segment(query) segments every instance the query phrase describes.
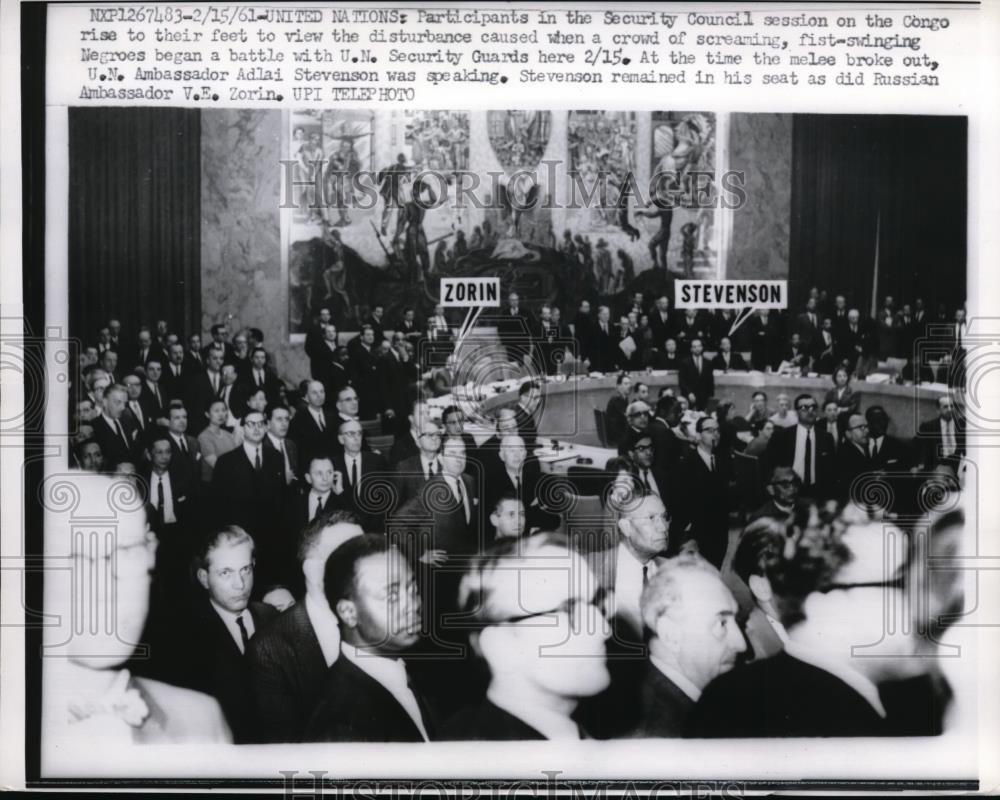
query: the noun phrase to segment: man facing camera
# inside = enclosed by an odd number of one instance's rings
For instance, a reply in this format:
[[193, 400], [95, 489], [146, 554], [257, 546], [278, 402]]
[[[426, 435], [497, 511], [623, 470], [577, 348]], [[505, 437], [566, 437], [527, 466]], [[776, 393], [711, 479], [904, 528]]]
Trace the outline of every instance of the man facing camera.
[[398, 551], [388, 548], [382, 535], [366, 534], [346, 541], [327, 560], [324, 575], [324, 590], [327, 602], [339, 621], [341, 633], [341, 653], [328, 672], [323, 690], [302, 737], [302, 741], [391, 742], [417, 742], [431, 740], [433, 726], [421, 696], [411, 687], [406, 666], [400, 656], [419, 639], [421, 602], [412, 571]]
[[643, 621], [652, 634], [649, 640], [649, 664], [640, 685], [640, 718], [634, 734], [640, 737], [681, 737], [690, 713], [705, 687], [716, 677], [732, 669], [739, 654], [746, 650], [746, 643], [736, 620], [737, 603], [715, 568], [697, 554], [683, 553], [664, 562], [642, 591], [641, 603]]
[[459, 592], [459, 606], [465, 613], [464, 619], [476, 626], [470, 644], [487, 663], [491, 677], [485, 700], [462, 711], [448, 722], [441, 738], [452, 740], [578, 740], [584, 735], [572, 716], [580, 699], [598, 694], [609, 684], [604, 643], [610, 630], [600, 605], [600, 590], [583, 557], [571, 550], [568, 539], [561, 534], [543, 533], [523, 539], [505, 539], [497, 542], [463, 577]]

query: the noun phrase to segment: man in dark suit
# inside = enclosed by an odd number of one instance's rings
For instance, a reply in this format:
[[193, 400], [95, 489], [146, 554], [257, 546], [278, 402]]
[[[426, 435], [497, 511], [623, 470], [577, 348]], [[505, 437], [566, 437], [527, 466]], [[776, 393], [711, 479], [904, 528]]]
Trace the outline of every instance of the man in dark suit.
[[670, 553], [675, 553], [684, 540], [695, 540], [701, 554], [717, 568], [721, 568], [727, 551], [729, 534], [728, 524], [730, 469], [727, 459], [717, 452], [720, 436], [718, 423], [711, 417], [702, 417], [696, 422], [697, 446], [684, 457], [679, 468], [675, 529], [679, 533], [671, 543]]
[[288, 437], [290, 425], [290, 412], [288, 407], [280, 404], [269, 404], [266, 411], [267, 421], [267, 435], [263, 443], [265, 448], [274, 450], [278, 455], [284, 467], [283, 473], [286, 484], [290, 486], [296, 482], [299, 471], [298, 449], [294, 441]]
[[300, 471], [308, 469], [308, 464], [315, 455], [331, 455], [335, 449], [333, 436], [335, 435], [336, 419], [334, 415], [329, 413], [326, 408], [326, 393], [323, 383], [315, 379], [308, 382], [306, 390], [305, 406], [296, 413], [289, 426], [289, 438], [295, 443], [298, 453]]
[[618, 346], [618, 341], [610, 322], [610, 309], [606, 306], [599, 306], [597, 320], [593, 327], [590, 348], [590, 370], [605, 373], [613, 372], [624, 359], [624, 355]]
[[601, 592], [594, 592], [595, 583], [584, 558], [574, 551], [564, 534], [544, 533], [524, 539], [501, 539], [473, 564], [460, 583], [459, 604], [464, 619], [475, 626], [470, 642], [492, 673], [487, 695], [449, 720], [440, 738], [450, 740], [514, 740], [581, 739], [585, 733], [572, 716], [579, 701], [597, 694], [609, 685], [605, 655], [606, 623], [602, 618]]
[[136, 373], [132, 373], [122, 378], [127, 394], [126, 407], [123, 412], [122, 418], [125, 424], [135, 430], [137, 442], [140, 450], [145, 443], [154, 423], [154, 418], [148, 415], [141, 402], [143, 382], [142, 377]]
[[832, 374], [836, 365], [838, 352], [832, 320], [829, 318], [825, 318], [819, 331], [813, 341], [812, 357], [814, 370], [820, 374]]
[[287, 532], [281, 531], [280, 522], [286, 483], [283, 478], [284, 465], [275, 451], [262, 447], [266, 433], [266, 419], [262, 412], [249, 410], [242, 420], [244, 438], [243, 445], [218, 457], [213, 473], [211, 488], [214, 516], [219, 525], [238, 525], [255, 537], [257, 556], [258, 587], [266, 592], [281, 580], [282, 557], [287, 551]]
[[581, 302], [573, 321], [573, 335], [577, 343], [578, 358], [581, 362], [590, 359], [593, 364], [592, 354], [595, 324], [591, 316], [590, 303], [585, 300]]
[[384, 409], [384, 419], [383, 432], [394, 434], [397, 440], [408, 438], [409, 428], [408, 416], [417, 392], [419, 373], [412, 357], [412, 345], [400, 338], [393, 346], [388, 354], [382, 357], [379, 365], [378, 372]]
[[333, 470], [341, 476], [333, 485], [335, 507], [353, 512], [357, 515], [362, 526], [368, 532], [379, 532], [384, 530], [386, 510], [382, 495], [377, 486], [377, 481], [388, 482], [389, 469], [383, 456], [363, 449], [363, 432], [360, 422], [356, 420], [341, 421], [338, 430], [338, 439], [341, 449], [333, 455]]
[[138, 469], [150, 526], [160, 542], [157, 552], [157, 577], [162, 580], [165, 593], [175, 599], [183, 596], [189, 580], [188, 566], [194, 553], [194, 543], [192, 539], [191, 512], [194, 505], [190, 473], [174, 465], [170, 437], [164, 429], [157, 429], [151, 433], [149, 441], [149, 460], [142, 463]]
[[671, 395], [662, 395], [657, 402], [654, 416], [649, 425], [649, 432], [653, 439], [656, 466], [670, 479], [676, 473], [683, 455], [688, 450], [688, 443], [680, 439], [674, 431], [680, 421], [682, 413], [680, 403]]
[[183, 345], [176, 343], [169, 346], [169, 357], [163, 366], [161, 382], [161, 387], [164, 393], [164, 403], [174, 400], [183, 400], [188, 396], [187, 388], [188, 378], [194, 374], [194, 369], [185, 362], [185, 355]]
[[853, 484], [860, 475], [874, 471], [875, 467], [869, 452], [869, 425], [861, 414], [850, 414], [846, 425], [843, 444], [836, 453], [838, 497], [843, 501], [852, 497], [861, 498], [864, 493], [860, 487], [852, 489]]
[[628, 399], [631, 392], [632, 380], [630, 376], [625, 373], [620, 373], [617, 379], [615, 394], [609, 398], [605, 411], [605, 426], [608, 446], [616, 446], [623, 440], [628, 428], [628, 423], [626, 413], [628, 406]]
[[328, 670], [340, 655], [340, 630], [336, 617], [330, 608], [324, 593], [324, 570], [327, 559], [345, 540], [364, 535], [364, 531], [350, 512], [335, 511], [307, 524], [298, 539], [297, 558], [304, 584], [304, 594], [295, 593], [303, 598], [252, 639], [248, 653], [258, 729], [265, 742], [298, 742], [323, 690]]
[[649, 323], [653, 338], [653, 345], [658, 349], [662, 350], [665, 345], [665, 340], [672, 335], [674, 326], [672, 317], [669, 310], [669, 299], [665, 294], [656, 299], [655, 308], [649, 313]]
[[527, 525], [529, 529], [534, 527], [550, 530], [559, 526], [559, 518], [543, 506], [538, 491], [538, 485], [541, 479], [540, 465], [536, 459], [528, 457], [527, 449], [523, 439], [515, 433], [501, 435], [495, 456], [486, 455], [483, 472], [486, 489], [485, 508], [492, 508], [500, 497], [506, 494], [513, 494], [523, 502], [527, 515]]
[[176, 469], [183, 471], [191, 482], [190, 486], [195, 487], [201, 478], [201, 452], [198, 440], [187, 433], [188, 425], [188, 412], [179, 401], [171, 401], [167, 414], [168, 425], [167, 429], [171, 444], [173, 464]]
[[770, 498], [765, 503], [750, 514], [748, 518], [748, 524], [763, 518], [772, 519], [782, 525], [789, 525], [794, 521], [798, 512], [803, 509], [803, 504], [799, 500], [799, 495], [801, 488], [801, 480], [791, 467], [784, 467], [780, 466], [773, 469], [765, 489]]
[[737, 603], [716, 569], [697, 554], [683, 553], [659, 566], [642, 592], [641, 607], [643, 620], [651, 635], [648, 640], [649, 660], [639, 686], [639, 718], [634, 733], [637, 737], [678, 738], [683, 735], [690, 714], [704, 689], [717, 677], [731, 670], [747, 646], [736, 619]]
[[137, 336], [137, 342], [135, 348], [128, 353], [130, 363], [125, 365], [128, 368], [133, 369], [137, 367], [143, 367], [150, 359], [160, 360], [164, 357], [160, 347], [154, 340], [151, 331], [145, 326], [139, 329]]
[[417, 422], [419, 453], [396, 464], [395, 488], [398, 500], [396, 506], [398, 508], [423, 491], [425, 484], [441, 473], [439, 454], [442, 441], [441, 431], [437, 423], [421, 410]]
[[508, 306], [501, 313], [501, 319], [498, 328], [498, 333], [506, 351], [508, 360], [521, 364], [530, 350], [530, 337], [535, 327], [531, 313], [520, 307], [520, 299], [517, 292], [510, 292], [508, 296]]
[[379, 390], [377, 370], [378, 364], [378, 355], [374, 348], [375, 344], [375, 334], [372, 326], [363, 326], [359, 336], [352, 339], [348, 348], [352, 384], [356, 390], [359, 400], [359, 412], [361, 420], [375, 419], [384, 407]]
[[821, 322], [817, 307], [817, 302], [815, 298], [810, 297], [807, 301], [804, 311], [797, 316], [792, 329], [792, 333], [798, 333], [801, 346], [806, 352], [810, 352], [813, 348], [815, 341], [819, 334]]
[[869, 427], [869, 452], [875, 469], [883, 470], [890, 473], [896, 473], [909, 470], [914, 462], [910, 445], [894, 436], [889, 435], [890, 419], [883, 406], [878, 405], [868, 406], [865, 412], [865, 417]]
[[324, 574], [324, 591], [329, 607], [339, 620], [341, 633], [341, 654], [331, 666], [315, 709], [303, 732], [302, 741], [388, 742], [393, 741], [412, 742], [429, 741], [436, 728], [420, 693], [411, 686], [405, 662], [399, 657], [419, 640], [421, 604], [410, 567], [396, 549], [388, 549], [383, 535], [366, 534], [348, 539], [328, 557]]
[[403, 334], [404, 339], [415, 346], [422, 336], [422, 329], [418, 322], [417, 322], [414, 309], [409, 307], [404, 309], [402, 317], [398, 325], [396, 330]]
[[254, 587], [254, 541], [248, 533], [238, 526], [223, 528], [209, 535], [198, 557], [196, 577], [205, 594], [195, 603], [190, 623], [177, 628], [179, 650], [174, 656], [182, 677], [179, 682], [212, 695], [219, 701], [237, 744], [260, 740], [262, 732], [256, 729], [254, 706], [246, 651], [255, 634], [278, 615], [274, 608], [250, 600]]
[[236, 358], [235, 349], [228, 339], [229, 334], [227, 325], [224, 323], [216, 323], [211, 326], [210, 331], [212, 339], [202, 350], [201, 356], [207, 361], [209, 352], [213, 349], [221, 349], [223, 352], [223, 363], [236, 365]]
[[444, 427], [444, 437], [460, 439], [465, 446], [467, 459], [471, 462], [471, 458], [477, 448], [474, 436], [464, 431], [465, 415], [458, 405], [449, 406], [443, 411], [441, 419]]
[[626, 449], [631, 465], [631, 470], [637, 486], [645, 494], [653, 494], [660, 498], [666, 507], [672, 507], [673, 501], [669, 495], [671, 488], [668, 473], [658, 466], [656, 462], [656, 449], [653, 437], [651, 432], [633, 432], [629, 437]]
[[184, 364], [186, 369], [190, 374], [205, 369], [205, 359], [202, 354], [201, 336], [197, 333], [193, 333], [188, 337], [187, 344], [187, 349], [184, 354]]
[[780, 334], [776, 312], [765, 309], [758, 309], [745, 324], [749, 333], [751, 356], [751, 365], [754, 370], [764, 372], [769, 365], [773, 369], [778, 366]]
[[515, 417], [519, 434], [524, 440], [530, 452], [535, 448], [538, 436], [538, 431], [535, 414], [539, 408], [541, 400], [541, 390], [537, 382], [531, 381], [525, 381], [520, 384], [518, 404], [515, 410]]
[[[687, 735], [695, 737], [783, 737], [878, 736], [892, 733], [892, 709], [883, 705], [878, 685], [900, 678], [922, 674], [933, 659], [919, 657], [927, 641], [921, 637], [919, 624], [906, 626], [892, 637], [885, 637], [885, 609], [908, 607], [902, 575], [908, 571], [908, 547], [886, 549], [881, 526], [842, 520], [818, 536], [803, 537], [767, 563], [765, 571], [787, 638], [784, 649], [776, 655], [737, 668], [713, 681], [704, 691], [689, 719]], [[852, 657], [860, 643], [880, 643], [862, 657]]]
[[704, 408], [709, 398], [714, 395], [714, 379], [712, 366], [708, 359], [703, 356], [703, 344], [701, 338], [694, 338], [690, 343], [690, 356], [681, 363], [679, 374], [680, 391], [689, 401], [692, 407], [700, 410]]
[[872, 334], [867, 320], [861, 320], [860, 313], [857, 309], [850, 309], [846, 321], [841, 329], [840, 334], [836, 337], [838, 361], [847, 361], [853, 371], [859, 357], [867, 352], [871, 345]]
[[921, 423], [918, 429], [917, 442], [921, 451], [921, 463], [924, 470], [931, 470], [941, 463], [956, 465], [959, 458], [965, 455], [966, 447], [964, 427], [960, 419], [955, 417], [953, 400], [948, 394], [938, 397], [937, 418]]
[[206, 351], [205, 359], [206, 363], [206, 368], [192, 376], [188, 385], [185, 406], [189, 412], [192, 433], [197, 434], [207, 425], [207, 418], [206, 413], [213, 400], [221, 396], [224, 386], [224, 382], [222, 373], [224, 354], [222, 349], [210, 346]]
[[724, 336], [720, 339], [719, 346], [719, 350], [712, 362], [712, 368], [720, 371], [724, 373], [735, 372], [746, 372], [748, 368], [741, 354], [733, 351], [731, 341], [728, 336]]
[[160, 361], [153, 359], [146, 362], [145, 379], [141, 382], [139, 402], [147, 418], [158, 424], [163, 424], [157, 421], [165, 419], [167, 395], [161, 384], [162, 372], [162, 366]]
[[816, 427], [818, 403], [810, 394], [801, 394], [795, 398], [795, 409], [798, 419], [797, 425], [785, 428], [776, 428], [768, 444], [766, 461], [769, 469], [779, 466], [791, 466], [802, 481], [802, 490], [805, 495], [818, 499], [825, 499], [833, 489], [834, 471], [834, 446], [832, 438], [826, 431]]
[[280, 379], [267, 368], [267, 351], [260, 346], [251, 350], [249, 367], [244, 382], [253, 390], [264, 390], [269, 405], [279, 402], [281, 383]]
[[377, 349], [386, 337], [385, 334], [384, 305], [377, 304], [372, 307], [372, 311], [363, 322], [363, 326], [370, 326], [374, 333], [374, 344]]
[[106, 389], [102, 401], [102, 413], [92, 421], [95, 441], [100, 445], [106, 467], [112, 470], [117, 464], [134, 461], [138, 436], [138, 430], [131, 424], [127, 425], [123, 418], [127, 403], [128, 393], [121, 384], [113, 384]]
[[319, 310], [318, 322], [307, 330], [304, 348], [310, 363], [310, 375], [318, 379], [321, 372], [321, 366], [325, 356], [324, 349], [326, 327], [332, 323], [332, 316], [329, 308], [324, 307]]
[[298, 578], [295, 559], [299, 533], [311, 522], [328, 515], [340, 507], [337, 491], [343, 492], [343, 473], [337, 471], [330, 456], [317, 455], [312, 458], [304, 476], [305, 484], [300, 491], [294, 491], [285, 506], [284, 521], [284, 528], [289, 535], [282, 554], [282, 571], [281, 584], [288, 587], [291, 580]]
[[407, 413], [404, 431], [396, 435], [388, 458], [388, 463], [391, 468], [398, 469], [400, 464], [408, 459], [418, 456], [421, 451], [420, 442], [421, 423], [426, 411], [419, 399], [412, 399], [406, 405]]

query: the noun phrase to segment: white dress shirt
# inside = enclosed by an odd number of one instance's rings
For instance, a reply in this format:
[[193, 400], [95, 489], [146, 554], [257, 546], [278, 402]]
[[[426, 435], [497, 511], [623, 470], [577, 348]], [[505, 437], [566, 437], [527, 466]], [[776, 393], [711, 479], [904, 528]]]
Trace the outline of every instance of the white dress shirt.
[[433, 465], [433, 475], [440, 475], [441, 471], [438, 459], [436, 455], [429, 460], [422, 452], [420, 458], [425, 479], [429, 479], [431, 476], [431, 465]]
[[255, 632], [255, 627], [249, 608], [239, 613], [234, 613], [217, 605], [214, 600], [210, 601], [212, 607], [222, 620], [241, 653], [245, 652], [241, 633], [237, 622], [236, 621], [237, 617], [242, 617], [245, 628], [247, 632], [248, 638], [252, 638]]
[[318, 410], [310, 406], [309, 405], [308, 409], [318, 427], [325, 429], [326, 425], [325, 416], [322, 410]]
[[468, 524], [471, 518], [468, 496], [464, 486], [461, 486], [461, 479], [450, 475], [444, 475], [445, 479], [456, 501], [461, 503], [463, 507], [465, 519]]
[[356, 486], [351, 482], [352, 470], [356, 468], [357, 483], [360, 483], [362, 476], [362, 463], [361, 454], [350, 455], [345, 451], [344, 456], [346, 473], [344, 477], [353, 490]]
[[323, 494], [317, 493], [314, 489], [309, 494], [308, 520], [313, 520], [316, 515], [317, 508], [321, 508], [327, 501], [330, 495], [329, 491]]
[[325, 601], [318, 601], [310, 594], [306, 593], [305, 602], [306, 613], [320, 646], [327, 667], [331, 666], [337, 659], [340, 654], [341, 637], [338, 620]]
[[[614, 591], [615, 614], [623, 618], [638, 631], [643, 631], [643, 626], [640, 609], [640, 597], [644, 587], [643, 572], [643, 564], [624, 542], [620, 542], [617, 551]], [[645, 563], [647, 580], [651, 579], [656, 571], [656, 559], [651, 559]]]
[[262, 444], [253, 444], [248, 441], [244, 441], [242, 446], [249, 461], [252, 466], [256, 466], [256, 461], [259, 453], [261, 466], [263, 466], [264, 458]]
[[945, 457], [950, 456], [954, 454], [957, 449], [957, 440], [955, 436], [954, 420], [946, 420], [942, 418], [940, 421], [942, 440], [942, 452]]
[[809, 470], [812, 484], [816, 483], [816, 449], [817, 445], [816, 438], [813, 428], [799, 425], [796, 428], [796, 441], [794, 454], [793, 469], [798, 476], [804, 481], [806, 472], [805, 455], [806, 438], [809, 437], [811, 442], [811, 462]]
[[360, 650], [355, 646], [346, 642], [341, 642], [341, 653], [360, 669], [390, 692], [411, 718], [425, 740], [429, 739], [415, 695], [410, 687], [405, 665], [402, 659], [393, 659]]
[[707, 452], [701, 447], [697, 447], [696, 451], [703, 462], [710, 471], [714, 472], [713, 464], [712, 464], [714, 453]]
[[174, 507], [174, 501], [169, 472], [165, 471], [162, 475], [153, 470], [150, 475], [150, 501], [155, 507], [158, 502], [159, 493], [158, 488], [162, 482], [163, 488], [163, 520], [165, 524], [177, 523]]

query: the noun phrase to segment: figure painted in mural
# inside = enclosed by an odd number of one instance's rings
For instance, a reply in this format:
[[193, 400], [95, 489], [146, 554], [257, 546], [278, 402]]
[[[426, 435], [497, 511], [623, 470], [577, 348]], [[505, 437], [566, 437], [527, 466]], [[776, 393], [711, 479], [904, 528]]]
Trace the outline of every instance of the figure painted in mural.
[[338, 150], [329, 158], [325, 176], [325, 185], [327, 201], [332, 199], [334, 208], [338, 211], [338, 220], [332, 224], [338, 227], [348, 226], [351, 221], [348, 214], [348, 205], [353, 196], [352, 181], [361, 168], [361, 163], [354, 149], [353, 138], [342, 138]]
[[410, 195], [404, 207], [406, 225], [404, 251], [404, 261], [411, 270], [415, 270], [417, 282], [424, 283], [431, 266], [431, 261], [426, 234], [423, 228], [423, 222], [427, 207], [433, 207], [437, 202], [437, 197], [433, 189], [418, 176], [411, 186]]
[[395, 162], [378, 173], [377, 178], [379, 186], [379, 193], [383, 200], [383, 208], [381, 218], [381, 235], [386, 237], [391, 214], [394, 209], [397, 213], [397, 229], [395, 238], [400, 236], [405, 223], [401, 209], [403, 197], [402, 184], [410, 172], [410, 168], [407, 164], [405, 153], [399, 153]]
[[342, 301], [345, 311], [349, 311], [353, 305], [346, 289], [346, 279], [347, 275], [343, 257], [344, 251], [339, 231], [327, 228], [324, 239], [328, 247], [329, 261], [323, 272], [323, 280], [325, 291], [323, 302], [327, 304]]
[[654, 267], [658, 267], [666, 273], [668, 271], [667, 258], [672, 221], [673, 207], [668, 188], [663, 182], [658, 180], [655, 192], [655, 200], [652, 208], [636, 210], [635, 215], [653, 219], [659, 218], [660, 227], [651, 239], [648, 246]]
[[692, 222], [688, 222], [681, 227], [680, 232], [682, 237], [681, 260], [684, 269], [684, 273], [688, 278], [693, 277], [693, 270], [695, 247], [695, 242], [698, 231], [698, 226]]

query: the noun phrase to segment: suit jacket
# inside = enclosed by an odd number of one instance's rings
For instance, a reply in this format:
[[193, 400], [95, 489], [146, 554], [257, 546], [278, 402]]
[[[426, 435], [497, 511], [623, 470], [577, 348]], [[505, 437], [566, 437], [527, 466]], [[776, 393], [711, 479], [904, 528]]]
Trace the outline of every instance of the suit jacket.
[[[329, 669], [320, 698], [304, 730], [302, 742], [424, 742], [423, 736], [410, 716], [388, 690], [345, 657], [339, 657]], [[425, 727], [431, 736], [431, 725], [427, 715], [423, 714]]]
[[[254, 742], [257, 738], [253, 698], [250, 681], [249, 661], [240, 650], [225, 624], [205, 596], [194, 605], [189, 624], [176, 632], [184, 638], [178, 640], [177, 667], [182, 684], [214, 696], [218, 701], [232, 731], [235, 743]], [[276, 610], [262, 603], [251, 602], [247, 609], [252, 617], [256, 636], [277, 614]]]
[[[259, 387], [264, 389], [268, 404], [272, 404], [277, 403], [280, 397], [281, 381], [270, 369], [265, 368], [263, 384]], [[247, 396], [258, 389], [257, 379], [253, 368], [249, 367], [242, 379], [242, 381]]]
[[754, 314], [745, 325], [748, 329], [751, 353], [751, 363], [754, 370], [765, 371], [766, 366], [777, 367], [780, 354], [779, 349], [780, 336], [778, 319], [776, 312], [770, 312], [766, 325], [758, 314]]
[[818, 311], [813, 313], [816, 319], [815, 325], [809, 318], [808, 312], [803, 312], [797, 316], [792, 328], [792, 333], [799, 333], [803, 350], [811, 351], [814, 340], [819, 335], [819, 326], [821, 323], [821, 317]]
[[[803, 494], [824, 498], [833, 488], [835, 465], [834, 457], [835, 451], [833, 440], [829, 433], [824, 429], [814, 426], [816, 452], [814, 456], [816, 473], [813, 477], [813, 488], [803, 486]], [[775, 428], [767, 449], [767, 469], [765, 474], [770, 474], [775, 466], [792, 467], [794, 463], [798, 424], [785, 428]]]
[[882, 440], [880, 449], [873, 459], [874, 468], [891, 472], [905, 471], [911, 467], [913, 462], [913, 456], [911, 448], [908, 444], [895, 437], [885, 435]]
[[296, 742], [300, 740], [306, 725], [321, 696], [328, 670], [321, 647], [302, 600], [283, 612], [270, 624], [251, 639], [248, 654], [250, 678], [255, 704], [256, 726], [263, 742]]
[[741, 354], [735, 351], [730, 351], [728, 365], [721, 352], [718, 353], [712, 361], [712, 368], [726, 373], [736, 371], [747, 371], [748, 367]]
[[146, 446], [147, 438], [152, 431], [155, 424], [154, 419], [147, 414], [140, 401], [138, 414], [132, 409], [131, 405], [126, 405], [122, 415], [122, 420], [125, 427], [133, 430], [135, 436], [133, 449], [133, 453], [140, 451]]
[[[378, 369], [379, 357], [374, 347], [369, 350], [359, 343], [354, 348], [349, 347], [350, 359], [351, 382], [357, 392], [359, 400], [359, 414], [362, 419], [373, 419], [384, 410], [384, 399], [379, 390], [379, 382]], [[359, 338], [355, 338], [351, 343], [360, 342]]]
[[394, 430], [398, 439], [408, 435], [409, 423], [407, 418], [416, 395], [416, 387], [419, 380], [419, 372], [414, 361], [403, 362], [390, 353], [379, 361], [378, 374], [384, 409], [393, 410], [396, 416]]
[[393, 516], [391, 527], [403, 536], [411, 553], [419, 554], [429, 549], [443, 550], [450, 555], [465, 556], [481, 552], [483, 548], [480, 530], [481, 505], [476, 484], [467, 474], [460, 476], [469, 505], [469, 521], [466, 520], [464, 506], [458, 502], [444, 477], [436, 476], [426, 483], [422, 491], [412, 496], [400, 506]]
[[[845, 441], [839, 449], [836, 457], [838, 494], [841, 499], [848, 499], [851, 495], [851, 487], [855, 480], [862, 474], [875, 471], [877, 467], [869, 456], [867, 452], [862, 452], [852, 443]], [[859, 497], [863, 496], [859, 489], [855, 489], [853, 494]]]
[[321, 431], [312, 414], [307, 408], [300, 408], [291, 421], [287, 438], [293, 441], [296, 447], [298, 456], [298, 470], [300, 477], [306, 473], [313, 457], [319, 455], [331, 456], [340, 447], [336, 439], [336, 429], [338, 424], [336, 411], [324, 408], [323, 415], [325, 422], [325, 430]]
[[[178, 525], [185, 526], [191, 521], [190, 516], [195, 507], [193, 489], [190, 474], [182, 467], [172, 463], [168, 469], [173, 511]], [[164, 524], [157, 513], [152, 510], [158, 499], [150, 495], [152, 491], [152, 465], [145, 462], [139, 466], [138, 473], [142, 479], [140, 484], [143, 499], [147, 506], [147, 512], [151, 527], [160, 539], [161, 548], [170, 544], [164, 537]]]
[[360, 454], [361, 464], [360, 486], [352, 486], [350, 482], [350, 471], [343, 451], [335, 454], [333, 459], [334, 469], [342, 473], [344, 490], [342, 494], [334, 497], [335, 507], [352, 511], [358, 515], [365, 530], [371, 532], [384, 531], [387, 510], [382, 495], [376, 486], [386, 483], [389, 479], [389, 469], [385, 458], [378, 453], [362, 451]]
[[599, 322], [595, 322], [591, 331], [591, 344], [590, 351], [591, 369], [598, 372], [609, 373], [615, 371], [623, 361], [624, 356], [619, 347], [614, 328], [609, 321], [608, 326], [607, 334], [601, 330]]
[[162, 372], [159, 385], [164, 401], [165, 406], [169, 400], [186, 400], [188, 395], [188, 387], [189, 381], [196, 373], [196, 367], [186, 361], [181, 364], [180, 375], [174, 376], [171, 364], [165, 362], [162, 366]]
[[[295, 442], [287, 435], [283, 442], [285, 450], [292, 471], [297, 477], [300, 473], [298, 448]], [[263, 443], [264, 448], [274, 452], [279, 456], [279, 461], [282, 460], [280, 451], [273, 445], [270, 436], [266, 436]]]
[[686, 736], [711, 738], [873, 736], [885, 735], [889, 732], [885, 722], [865, 699], [846, 683], [830, 673], [792, 657], [784, 652], [737, 668], [715, 679], [705, 690], [690, 716]]
[[184, 441], [187, 447], [187, 456], [183, 453], [171, 434], [170, 441], [172, 455], [171, 466], [185, 473], [185, 477], [190, 481], [192, 487], [198, 486], [195, 482], [201, 479], [201, 451], [199, 441], [191, 435], [185, 434]]
[[124, 418], [119, 419], [125, 439], [106, 421], [103, 414], [99, 414], [92, 422], [94, 438], [100, 446], [105, 465], [109, 469], [122, 462], [132, 462], [136, 456], [137, 445], [141, 444], [138, 432], [133, 422]]
[[608, 401], [605, 411], [605, 423], [608, 442], [608, 446], [618, 447], [624, 439], [628, 429], [626, 413], [628, 402], [617, 390]]
[[677, 500], [675, 507], [668, 552], [672, 554], [688, 539], [695, 539], [702, 555], [720, 569], [728, 544], [728, 525], [730, 465], [725, 455], [717, 451], [715, 455], [716, 467], [715, 473], [709, 470], [697, 450], [693, 449], [683, 457], [678, 473]]
[[447, 741], [503, 741], [546, 740], [545, 736], [537, 730], [487, 699], [483, 699], [479, 704], [462, 710], [448, 720], [442, 728], [440, 739]]
[[[939, 417], [921, 423], [918, 429], [917, 444], [920, 448], [922, 464], [926, 470], [931, 470], [944, 460], [940, 454], [943, 441]], [[956, 447], [955, 455], [965, 455], [966, 445], [964, 428], [959, 419], [955, 417], [954, 424]]]
[[714, 381], [713, 368], [710, 360], [703, 356], [701, 360], [701, 371], [697, 369], [694, 359], [690, 357], [681, 362], [679, 373], [679, 383], [681, 392], [685, 396], [694, 395], [696, 399], [695, 406], [703, 409], [708, 399], [714, 395]]
[[[219, 395], [213, 388], [212, 383], [207, 370], [203, 369], [191, 377], [187, 388], [185, 405], [188, 411], [188, 419], [189, 429], [195, 434], [199, 433], [208, 423], [206, 413], [211, 404]], [[223, 388], [223, 384], [220, 373], [219, 382], [219, 390]]]
[[396, 435], [388, 457], [388, 467], [395, 469], [400, 469], [401, 464], [409, 459], [419, 456], [420, 450], [410, 431], [408, 425], [406, 430]]
[[651, 422], [648, 429], [653, 439], [655, 450], [655, 464], [667, 477], [668, 481], [673, 480], [679, 466], [681, 458], [690, 449], [688, 443], [681, 441], [669, 427], [665, 421], [659, 418], [654, 418]]
[[[521, 484], [519, 496], [523, 503], [526, 511], [526, 528], [538, 527], [547, 530], [553, 529], [559, 526], [560, 521], [558, 516], [544, 509], [538, 502], [538, 485], [541, 479], [541, 469], [536, 459], [529, 457], [524, 463], [521, 470]], [[483, 472], [486, 490], [485, 494], [484, 513], [487, 517], [503, 494], [518, 494], [514, 483], [507, 472], [502, 461], [496, 456]]]
[[154, 421], [165, 416], [166, 403], [169, 398], [168, 393], [161, 382], [156, 385], [159, 392], [159, 402], [157, 397], [149, 387], [146, 381], [143, 381], [139, 402], [145, 413], [148, 418]]
[[654, 346], [660, 349], [664, 349], [664, 344], [666, 339], [672, 336], [674, 325], [674, 312], [668, 310], [666, 320], [662, 319], [659, 309], [655, 308], [649, 314], [649, 326], [652, 332]]
[[527, 449], [529, 453], [533, 450], [536, 445], [538, 435], [538, 431], [534, 416], [526, 411], [519, 404], [515, 410], [515, 419], [519, 434], [524, 440]]
[[679, 738], [683, 735], [687, 720], [695, 704], [683, 691], [651, 662], [647, 662], [646, 670], [639, 688], [639, 718], [633, 736], [643, 738]]
[[257, 472], [242, 446], [220, 456], [214, 469], [211, 486], [215, 521], [220, 525], [240, 525], [255, 539], [257, 574], [255, 584], [256, 590], [263, 592], [281, 578], [283, 559], [288, 550], [288, 539], [294, 536], [293, 532], [281, 530], [282, 503], [285, 487], [281, 459], [276, 451], [261, 447], [262, 468]]
[[[677, 497], [671, 497], [671, 491], [672, 487], [669, 473], [655, 463], [649, 469], [650, 474], [656, 485], [661, 500], [668, 509], [673, 507]], [[645, 491], [642, 481], [643, 478], [641, 469], [637, 464], [632, 464], [631, 468], [631, 472], [635, 485], [635, 489]]]
[[[396, 471], [395, 483], [397, 498], [395, 505], [396, 510], [422, 492], [425, 485], [428, 481], [425, 475], [423, 466], [418, 450], [418, 454], [405, 459], [395, 465]], [[440, 460], [438, 460], [436, 468], [440, 475]]]

